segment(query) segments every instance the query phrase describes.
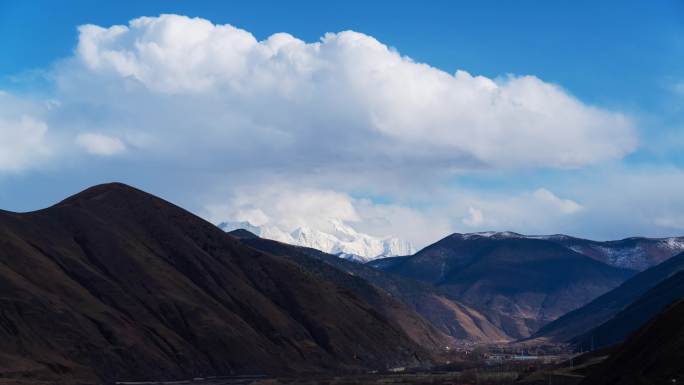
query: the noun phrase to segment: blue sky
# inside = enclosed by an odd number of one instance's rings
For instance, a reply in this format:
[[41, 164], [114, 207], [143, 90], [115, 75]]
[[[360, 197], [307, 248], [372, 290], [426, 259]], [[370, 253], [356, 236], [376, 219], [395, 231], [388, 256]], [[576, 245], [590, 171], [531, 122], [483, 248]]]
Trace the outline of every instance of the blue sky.
[[683, 77], [684, 43], [681, 38], [683, 30], [684, 4], [678, 1], [645, 2], [641, 1], [474, 1], [470, 2], [436, 1], [423, 4], [408, 1], [378, 2], [350, 1], [334, 4], [311, 1], [287, 2], [276, 1], [230, 2], [196, 1], [118, 1], [114, 2], [70, 1], [63, 2], [2, 0], [0, 4], [0, 32], [3, 36], [4, 58], [0, 63], [0, 73], [6, 77], [34, 69], [42, 69], [71, 53], [77, 41], [76, 26], [89, 23], [101, 25], [125, 24], [134, 17], [173, 13], [206, 18], [216, 23], [229, 23], [245, 29], [262, 39], [276, 32], [286, 31], [306, 41], [315, 41], [327, 32], [351, 29], [368, 34], [418, 60], [449, 71], [458, 68], [490, 77], [508, 73], [536, 75], [543, 79], [560, 84], [581, 98], [590, 102], [638, 109], [667, 108], [668, 84]]
[[[324, 215], [341, 216], [368, 233], [408, 237], [420, 244], [447, 231], [512, 230], [527, 232], [566, 232], [599, 239], [641, 234], [656, 236], [684, 233], [684, 199], [675, 198], [683, 187], [684, 114], [681, 107], [684, 96], [684, 2], [577, 1], [379, 2], [251, 2], [247, 3], [171, 1], [64, 2], [0, 0], [0, 38], [3, 51], [0, 63], [0, 90], [5, 91], [5, 129], [37, 133], [44, 123], [47, 134], [38, 141], [29, 138], [12, 147], [14, 158], [3, 173], [0, 161], [0, 208], [19, 211], [38, 209], [91, 184], [119, 179], [165, 197], [215, 221], [227, 216], [250, 216], [256, 209], [273, 221], [293, 225], [280, 216], [297, 217], [299, 222], [317, 223], [308, 210], [278, 211], [267, 203], [297, 197], [340, 209]], [[523, 103], [552, 85], [554, 102], [548, 105], [571, 122], [536, 121], [533, 115], [506, 115], [484, 123], [451, 111], [447, 101], [423, 107], [446, 119], [422, 124], [396, 100], [387, 101], [381, 92], [351, 112], [374, 116], [369, 122], [350, 118], [343, 99], [358, 92], [356, 85], [333, 101], [323, 88], [323, 106], [310, 101], [292, 105], [290, 99], [241, 101], [240, 111], [260, 109], [255, 116], [228, 114], [225, 121], [205, 119], [225, 111], [221, 106], [233, 101], [235, 89], [213, 84], [198, 91], [193, 84], [171, 85], [167, 80], [126, 73], [144, 92], [123, 87], [110, 94], [139, 102], [133, 106], [102, 96], [99, 90], [112, 90], [123, 70], [96, 67], [78, 48], [87, 36], [76, 28], [90, 23], [104, 28], [163, 13], [206, 19], [215, 25], [229, 24], [252, 33], [258, 42], [283, 31], [307, 43], [318, 42], [327, 32], [355, 31], [449, 76], [460, 70], [508, 86], [506, 98]], [[165, 107], [194, 106], [185, 125], [207, 140], [182, 147], [188, 139], [170, 122], [163, 123]], [[290, 120], [313, 117], [307, 124], [335, 127], [329, 131], [293, 131]], [[250, 130], [236, 122], [243, 118], [271, 133], [257, 140], [246, 135]], [[106, 40], [96, 40], [102, 49], [132, 49], [133, 28], [129, 37], [109, 47]], [[181, 78], [198, 68], [164, 68], [151, 72]], [[354, 70], [346, 55], [331, 62], [345, 75]], [[395, 60], [386, 55], [376, 58], [369, 48], [351, 59]], [[534, 144], [537, 130], [559, 131], [558, 142], [552, 135]], [[533, 124], [534, 129], [506, 127], [506, 118]], [[349, 143], [367, 143], [367, 152], [342, 146]], [[464, 147], [461, 142], [482, 134], [482, 142]], [[296, 78], [298, 86], [319, 87], [320, 83]], [[405, 144], [433, 135], [438, 139], [413, 146]], [[385, 123], [396, 127], [376, 126], [378, 114], [388, 114]], [[236, 147], [227, 143], [236, 138], [255, 145]], [[528, 75], [542, 83], [509, 82]], [[476, 79], [453, 87], [479, 87]], [[440, 87], [421, 90], [428, 99]], [[419, 77], [419, 67], [406, 68], [405, 72]], [[507, 136], [521, 137], [521, 143], [509, 144]], [[450, 96], [457, 104], [462, 96], [460, 89]], [[272, 185], [289, 194], [273, 196]], [[382, 157], [366, 155], [394, 148]], [[458, 130], [473, 121], [472, 132]], [[140, 69], [154, 65], [139, 59]], [[217, 127], [228, 132], [213, 136]], [[35, 150], [36, 160], [25, 154]]]

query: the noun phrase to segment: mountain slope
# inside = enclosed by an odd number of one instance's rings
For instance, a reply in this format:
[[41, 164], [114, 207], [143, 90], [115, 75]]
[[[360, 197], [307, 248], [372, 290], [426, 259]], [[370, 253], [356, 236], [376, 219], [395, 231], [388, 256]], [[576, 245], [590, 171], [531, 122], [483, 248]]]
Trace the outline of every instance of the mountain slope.
[[556, 342], [567, 342], [585, 333], [609, 320], [655, 286], [677, 273], [684, 270], [684, 252], [656, 266], [638, 274], [626, 281], [618, 287], [598, 297], [589, 303], [559, 318], [540, 329], [533, 337]]
[[340, 220], [329, 220], [324, 229], [315, 229], [307, 227], [299, 227], [289, 232], [273, 225], [255, 226], [248, 222], [237, 222], [233, 221], [223, 222], [217, 226], [227, 232], [238, 229], [245, 229], [262, 238], [274, 240], [294, 245], [313, 248], [331, 254], [337, 255], [343, 258], [358, 262], [365, 262], [382, 257], [411, 254], [415, 251], [410, 242], [401, 240], [395, 237], [379, 238], [358, 232], [352, 227]]
[[351, 370], [422, 364], [429, 355], [367, 303], [345, 289], [324, 281], [289, 261], [245, 246], [213, 225], [165, 201], [122, 184], [98, 185], [47, 209], [21, 214], [0, 211], [0, 375], [7, 376], [59, 378], [62, 383], [69, 377], [106, 380], [169, 379], [232, 373], [274, 373], [288, 371]]
[[588, 385], [640, 385], [681, 383], [684, 379], [684, 324], [684, 300], [680, 300], [670, 306], [640, 329], [634, 333], [604, 362], [592, 371], [582, 383]]
[[[392, 312], [387, 316], [398, 321], [407, 334], [419, 342], [440, 340], [439, 347], [464, 342], [499, 342], [513, 339], [489, 321], [486, 314], [456, 301], [448, 299], [433, 286], [380, 271], [371, 267], [348, 261], [315, 249], [294, 246], [279, 242], [260, 238], [244, 230], [235, 230], [229, 234], [236, 236], [248, 245], [273, 254], [287, 257], [310, 270], [316, 271], [341, 286], [347, 287], [379, 309], [389, 308]], [[333, 268], [335, 272], [342, 271], [346, 274], [331, 276], [329, 269], [324, 269], [318, 264], [311, 263], [313, 258]], [[368, 289], [366, 281], [372, 283], [375, 287], [380, 288], [385, 295], [380, 297], [372, 290]], [[387, 306], [387, 302], [392, 303], [385, 296], [399, 300], [401, 305]], [[404, 310], [397, 314], [396, 309], [406, 308], [420, 316], [412, 316]], [[377, 303], [372, 297], [382, 298], [384, 303]], [[425, 321], [429, 322], [429, 329], [424, 325]], [[434, 328], [438, 334], [429, 331]]]
[[361, 277], [338, 268], [315, 255], [316, 252], [342, 263], [357, 265], [356, 263], [341, 260], [337, 257], [320, 252], [314, 249], [308, 249], [258, 237], [252, 233], [244, 230], [236, 230], [228, 233], [250, 246], [271, 254], [285, 257], [324, 280], [349, 290], [370, 304], [387, 319], [401, 329], [417, 343], [428, 349], [437, 350], [441, 349], [445, 346], [453, 344], [453, 339], [437, 330], [433, 326], [414, 311], [384, 291], [373, 285]]
[[394, 260], [382, 269], [436, 285], [451, 297], [482, 308], [491, 309], [502, 315], [502, 322], [508, 325], [513, 321], [514, 326], [508, 326], [506, 332], [510, 335], [522, 338], [528, 336], [541, 326], [581, 306], [618, 285], [635, 272], [617, 268], [598, 262], [549, 240], [514, 237], [479, 236], [470, 234], [454, 234], [429, 246], [412, 256]]
[[652, 288], [608, 321], [584, 334], [569, 341], [583, 350], [613, 345], [623, 341], [633, 332], [645, 324], [670, 304], [684, 297], [684, 271], [680, 271]]

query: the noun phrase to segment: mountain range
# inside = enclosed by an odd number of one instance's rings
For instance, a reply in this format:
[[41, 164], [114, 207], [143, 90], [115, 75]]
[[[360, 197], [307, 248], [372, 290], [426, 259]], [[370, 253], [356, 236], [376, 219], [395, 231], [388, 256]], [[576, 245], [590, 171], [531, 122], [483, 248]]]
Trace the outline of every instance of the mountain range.
[[[362, 297], [370, 290], [357, 290], [364, 287], [355, 280], [360, 280], [371, 284], [399, 301], [418, 314], [440, 332], [440, 346], [468, 343], [487, 343], [512, 341], [516, 337], [508, 335], [502, 328], [496, 327], [490, 319], [499, 320], [499, 317], [488, 309], [479, 309], [449, 298], [435, 286], [379, 270], [370, 266], [353, 262], [310, 248], [295, 246], [276, 241], [261, 238], [245, 230], [241, 229], [228, 233], [237, 237], [247, 244], [260, 250], [290, 259], [308, 269], [312, 269], [311, 259], [320, 260], [334, 269], [325, 272], [326, 277], [342, 284], [346, 282], [355, 282], [350, 288]], [[332, 271], [345, 272], [346, 274], [331, 275]], [[316, 265], [313, 271], [320, 271], [320, 266]], [[409, 329], [406, 334], [415, 335]]]
[[245, 221], [228, 221], [220, 223], [218, 227], [228, 232], [239, 229], [245, 229], [262, 238], [270, 239], [290, 244], [312, 248], [350, 260], [363, 263], [374, 259], [392, 256], [412, 254], [415, 250], [410, 242], [401, 240], [395, 237], [389, 237], [379, 238], [356, 231], [352, 226], [340, 220], [332, 219], [327, 222], [324, 230], [301, 226], [291, 231], [286, 231], [275, 225], [263, 225], [257, 226]]
[[[445, 334], [463, 340], [479, 341], [512, 340], [538, 335], [539, 329], [615, 288], [641, 269], [668, 259], [683, 247], [682, 238], [652, 238], [634, 237], [616, 241], [600, 242], [562, 235], [524, 235], [512, 232], [483, 232], [463, 234], [456, 233], [409, 256], [378, 258], [366, 261], [367, 265], [381, 271], [390, 273], [393, 279], [354, 264], [339, 263], [327, 253], [324, 259], [339, 269], [356, 274], [400, 299]], [[581, 322], [570, 323], [579, 331], [586, 322], [592, 326], [582, 332], [599, 325], [599, 316], [609, 312], [609, 308], [605, 307], [589, 316], [583, 316]], [[314, 245], [308, 248], [307, 254], [316, 256], [317, 242], [294, 242], [288, 237], [283, 243]], [[241, 224], [263, 234], [270, 229]], [[354, 262], [364, 261], [359, 258], [350, 258]], [[569, 337], [577, 337], [578, 333], [571, 333]], [[294, 231], [299, 235], [307, 231]], [[605, 321], [611, 317], [605, 316], [601, 321]]]
[[[597, 242], [562, 235], [529, 236], [508, 232], [453, 234], [413, 254], [381, 258], [359, 263], [328, 252], [261, 237], [245, 228], [224, 232], [232, 225], [217, 227], [175, 205], [126, 185], [115, 183], [92, 187], [45, 209], [26, 213], [0, 212], [0, 382], [76, 384], [119, 381], [174, 380], [217, 375], [331, 373], [365, 373], [369, 371], [432, 367], [453, 346], [468, 349], [473, 345], [503, 344], [525, 338], [525, 343], [569, 343], [581, 350], [612, 345], [609, 358], [587, 370], [586, 384], [645, 384], [682, 379], [682, 299], [684, 295], [684, 252], [672, 255], [680, 246], [680, 238], [629, 238], [621, 241]], [[373, 253], [381, 248], [344, 223], [333, 223], [335, 240], [369, 246], [361, 251]], [[312, 242], [311, 232], [300, 228], [288, 236]]]
[[[666, 317], [658, 314], [674, 302], [684, 297], [684, 253], [672, 257], [671, 253], [678, 248], [678, 238], [651, 239], [647, 238], [630, 238], [620, 241], [599, 242], [559, 235], [547, 236], [527, 236], [505, 232], [501, 233], [455, 234], [411, 256], [393, 257], [374, 260], [364, 265], [350, 262], [314, 249], [293, 246], [260, 238], [247, 232], [245, 242], [259, 249], [283, 256], [303, 253], [371, 283], [407, 305], [441, 332], [459, 341], [486, 343], [511, 341], [525, 334], [520, 328], [521, 314], [508, 313], [507, 310], [533, 306], [535, 302], [521, 292], [531, 291], [544, 297], [536, 315], [563, 304], [562, 297], [575, 296], [579, 287], [586, 291], [596, 289], [594, 282], [603, 283], [617, 272], [613, 290], [602, 286], [603, 295], [574, 311], [569, 312], [536, 333], [534, 338], [557, 328], [557, 324], [574, 327], [564, 331], [569, 338], [542, 339], [537, 342], [569, 342], [582, 351], [615, 344], [611, 357], [590, 372], [588, 384], [598, 383], [596, 374], [607, 370], [617, 379], [607, 383], [653, 383], [653, 379], [676, 378], [682, 375], [677, 364], [681, 327], [674, 324], [677, 316], [668, 316], [670, 324], [666, 336], [675, 338], [661, 349], [657, 345], [632, 343], [642, 333], [639, 328], [649, 329], [648, 336], [658, 332], [658, 327], [648, 326], [651, 319], [659, 320]], [[642, 272], [617, 267], [628, 261], [648, 261], [655, 265]], [[626, 254], [625, 250], [632, 250], [630, 259], [602, 259], [587, 250], [604, 250], [604, 255]], [[642, 349], [657, 356], [658, 360], [648, 359], [649, 365], [658, 366], [660, 371], [647, 369], [639, 362]], [[444, 310], [455, 306], [461, 310], [450, 314]], [[498, 308], [493, 305], [507, 302], [507, 307]], [[467, 289], [453, 289], [463, 284]], [[488, 303], [483, 298], [496, 298]]]
[[72, 382], [87, 383], [132, 380], [170, 380], [223, 374], [308, 372], [325, 370], [343, 372], [429, 364], [431, 354], [384, 314], [346, 288], [325, 280], [287, 259], [252, 248], [191, 213], [151, 195], [122, 184], [109, 184], [92, 187], [49, 208], [29, 213], [0, 212], [0, 377], [65, 384]]
[[495, 312], [501, 320], [494, 323], [505, 330], [508, 335], [523, 338], [529, 336], [547, 323], [583, 305], [620, 284], [636, 272], [631, 270], [619, 268], [600, 262], [553, 241], [538, 237], [525, 237], [507, 233], [465, 234], [455, 233], [423, 249], [412, 256], [383, 259], [370, 262], [372, 266], [399, 275], [431, 284], [439, 288], [449, 297]]

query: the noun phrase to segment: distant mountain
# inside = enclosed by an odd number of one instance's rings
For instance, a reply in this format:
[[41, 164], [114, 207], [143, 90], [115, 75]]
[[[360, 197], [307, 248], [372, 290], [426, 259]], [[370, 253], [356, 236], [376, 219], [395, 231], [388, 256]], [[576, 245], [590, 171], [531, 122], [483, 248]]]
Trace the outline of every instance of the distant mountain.
[[[620, 269], [597, 261], [553, 241], [540, 237], [527, 237], [512, 233], [486, 233], [482, 234], [453, 234], [425, 248], [412, 256], [373, 261], [369, 265], [410, 278], [436, 285], [451, 298], [482, 308], [490, 309], [501, 315], [507, 326], [506, 334], [520, 338], [529, 336], [545, 324], [585, 304], [600, 295], [614, 288], [635, 273], [631, 270]], [[511, 320], [515, 321], [515, 326], [511, 328]], [[504, 323], [496, 325], [504, 327]]]
[[475, 238], [482, 237], [496, 239], [509, 239], [513, 238], [546, 240], [557, 243], [579, 253], [601, 262], [617, 267], [641, 271], [658, 264], [684, 251], [684, 237], [657, 238], [635, 237], [626, 238], [621, 240], [605, 241], [594, 241], [561, 234], [547, 235], [524, 235], [513, 232], [508, 231], [504, 232], [484, 232], [461, 234], [465, 238]]
[[660, 238], [633, 237], [620, 240], [600, 242], [565, 236], [553, 236], [548, 239], [559, 243], [573, 250], [597, 260], [613, 266], [642, 271], [658, 264], [684, 251], [684, 237]]
[[[684, 270], [684, 252], [658, 265], [636, 275], [614, 289], [597, 298], [585, 305], [559, 318], [540, 329], [533, 337], [555, 342], [569, 342], [608, 321], [622, 311], [659, 284], [678, 273]], [[594, 345], [599, 346], [601, 337], [596, 333]], [[646, 316], [654, 316], [653, 311]], [[614, 338], [611, 342], [617, 342]], [[640, 326], [639, 322], [636, 327]]]
[[[376, 295], [374, 291], [365, 287], [370, 283], [418, 314], [440, 332], [442, 336], [434, 336], [434, 332], [428, 332], [421, 322], [404, 314], [390, 317], [404, 322], [400, 322], [409, 336], [418, 336], [417, 340], [425, 346], [424, 341], [434, 344], [437, 339], [443, 342], [440, 346], [464, 343], [488, 343], [509, 341], [514, 339], [492, 323], [489, 318], [499, 319], [501, 316], [494, 316], [485, 310], [479, 310], [448, 298], [436, 288], [431, 285], [381, 271], [368, 266], [348, 261], [315, 249], [294, 246], [279, 242], [260, 238], [244, 230], [236, 230], [229, 233], [239, 238], [248, 245], [275, 255], [282, 255], [340, 285], [348, 288], [373, 305], [378, 301], [367, 297], [383, 298], [385, 302], [389, 302], [384, 297]], [[339, 273], [333, 275], [331, 271], [322, 270], [320, 264], [312, 264], [312, 258], [332, 267]], [[400, 308], [395, 305], [389, 306], [385, 303], [376, 304], [375, 309]], [[346, 272], [340, 275], [339, 271]]]
[[412, 254], [415, 250], [410, 242], [401, 240], [395, 237], [379, 238], [358, 232], [354, 228], [340, 220], [329, 220], [324, 230], [314, 229], [307, 227], [299, 227], [289, 232], [283, 230], [276, 226], [270, 225], [256, 226], [244, 221], [234, 221], [222, 222], [217, 226], [227, 232], [238, 229], [245, 229], [260, 237], [299, 246], [314, 248], [327, 253], [336, 255], [342, 258], [361, 263], [383, 257]]
[[365, 370], [418, 365], [429, 362], [430, 354], [366, 301], [344, 287], [325, 280], [289, 260], [249, 247], [211, 224], [174, 205], [126, 185], [110, 184], [93, 187], [45, 210], [22, 214], [0, 211], [0, 376], [7, 382], [14, 378], [39, 383], [107, 383], [124, 380], [168, 380], [227, 374]]
[[662, 384], [678, 384], [684, 382], [684, 300], [680, 300], [671, 305], [634, 333], [605, 360], [591, 371], [582, 383], [584, 385], [639, 385]]

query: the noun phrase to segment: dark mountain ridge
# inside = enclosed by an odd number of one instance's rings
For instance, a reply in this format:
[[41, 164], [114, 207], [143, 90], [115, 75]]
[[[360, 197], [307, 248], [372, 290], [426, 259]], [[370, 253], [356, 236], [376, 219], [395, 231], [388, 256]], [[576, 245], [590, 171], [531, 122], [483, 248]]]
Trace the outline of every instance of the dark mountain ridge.
[[[387, 319], [401, 329], [416, 342], [428, 349], [441, 350], [446, 346], [454, 344], [454, 339], [434, 328], [428, 321], [404, 304], [362, 277], [337, 267], [345, 263], [355, 266], [359, 265], [336, 256], [323, 253], [317, 250], [296, 246], [261, 238], [252, 233], [242, 229], [238, 229], [227, 233], [235, 236], [245, 244], [273, 255], [284, 257], [324, 280], [349, 290], [357, 296], [370, 304]], [[341, 262], [337, 264], [330, 263], [322, 256], [327, 256]]]
[[0, 375], [66, 383], [70, 381], [173, 379], [222, 374], [361, 370], [426, 364], [430, 355], [375, 309], [350, 291], [323, 280], [290, 261], [244, 245], [211, 224], [170, 203], [123, 184], [110, 184], [92, 187], [49, 208], [29, 213], [0, 212]]
[[[333, 281], [352, 290], [372, 304], [377, 302], [367, 296], [374, 291], [364, 288], [370, 283], [418, 314], [442, 334], [440, 347], [462, 343], [487, 343], [508, 341], [513, 339], [489, 320], [490, 315], [484, 310], [479, 310], [448, 298], [436, 288], [431, 285], [389, 273], [361, 264], [349, 261], [314, 249], [296, 246], [261, 238], [245, 230], [236, 230], [229, 233], [240, 238], [248, 245], [275, 255], [281, 255], [290, 259], [308, 269], [324, 275], [326, 279]], [[399, 317], [395, 316], [391, 317], [403, 322], [408, 335], [415, 335], [416, 326], [422, 324], [404, 315]], [[312, 258], [332, 267], [335, 272], [347, 272], [341, 275], [337, 274], [333, 275], [318, 264], [313, 264]], [[376, 308], [387, 308], [386, 304], [379, 303]], [[423, 330], [419, 335], [428, 336]], [[434, 336], [429, 340], [436, 340]]]
[[[679, 272], [684, 270], [684, 252], [656, 266], [638, 274], [626, 281], [616, 288], [602, 295], [585, 305], [559, 318], [540, 329], [532, 338], [537, 338], [555, 342], [569, 342], [608, 321], [657, 285]], [[651, 312], [650, 316], [656, 314]]]

